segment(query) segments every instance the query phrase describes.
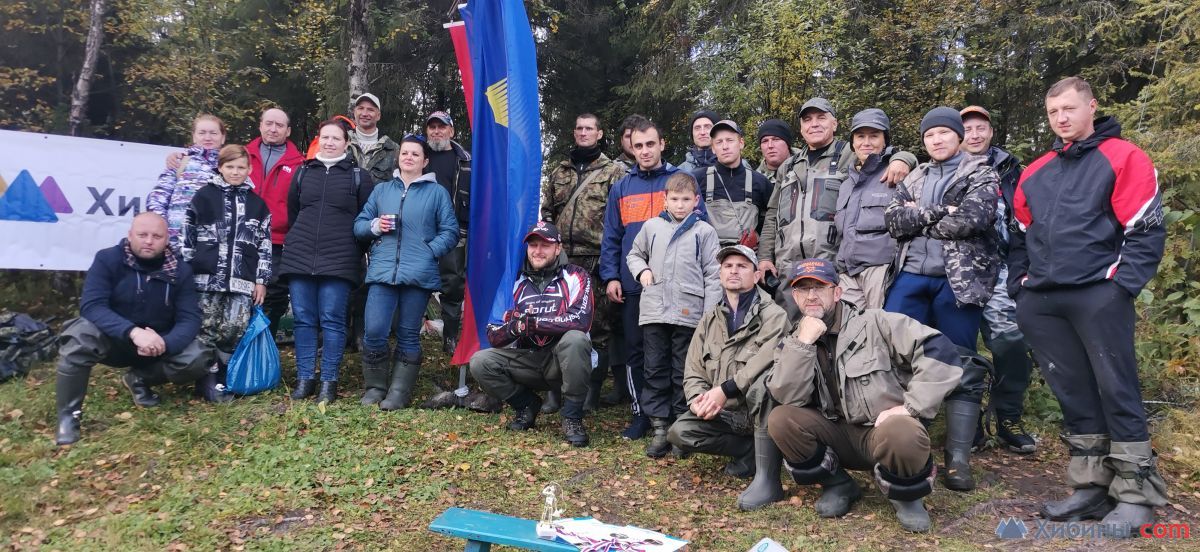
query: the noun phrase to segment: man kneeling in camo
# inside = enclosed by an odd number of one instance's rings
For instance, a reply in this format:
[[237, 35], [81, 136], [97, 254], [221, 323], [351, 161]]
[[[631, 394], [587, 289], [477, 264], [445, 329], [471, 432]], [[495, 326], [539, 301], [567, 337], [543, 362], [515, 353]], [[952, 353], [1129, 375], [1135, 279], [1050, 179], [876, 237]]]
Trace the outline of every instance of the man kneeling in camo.
[[767, 430], [784, 455], [786, 468], [799, 485], [822, 485], [822, 494], [814, 506], [820, 517], [840, 517], [849, 512], [851, 505], [862, 497], [860, 488], [844, 469], [873, 470], [877, 484], [894, 506], [901, 526], [912, 532], [928, 532], [932, 523], [921, 499], [932, 492], [936, 468], [930, 455], [930, 439], [922, 419], [933, 419], [945, 397], [957, 387], [963, 370], [958, 350], [948, 338], [904, 315], [876, 309], [862, 310], [840, 301], [842, 292], [833, 262], [821, 259], [800, 260], [792, 271], [791, 294], [803, 315], [796, 327], [779, 342], [774, 369], [767, 375], [765, 387], [778, 404], [768, 417]]

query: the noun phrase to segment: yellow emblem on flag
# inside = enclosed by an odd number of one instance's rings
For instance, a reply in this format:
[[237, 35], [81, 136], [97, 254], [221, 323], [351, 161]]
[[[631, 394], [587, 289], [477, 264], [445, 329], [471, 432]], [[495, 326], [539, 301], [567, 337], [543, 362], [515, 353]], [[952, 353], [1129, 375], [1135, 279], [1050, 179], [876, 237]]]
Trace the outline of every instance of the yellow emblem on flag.
[[496, 123], [507, 128], [509, 123], [508, 110], [507, 87], [507, 77], [489, 86], [486, 91], [486, 95], [490, 106], [495, 118]]

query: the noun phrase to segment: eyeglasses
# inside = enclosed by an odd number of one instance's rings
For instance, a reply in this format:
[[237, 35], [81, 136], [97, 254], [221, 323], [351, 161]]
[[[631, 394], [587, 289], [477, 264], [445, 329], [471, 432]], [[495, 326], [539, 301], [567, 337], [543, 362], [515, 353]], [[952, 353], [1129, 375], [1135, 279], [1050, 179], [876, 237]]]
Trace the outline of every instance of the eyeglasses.
[[815, 294], [818, 295], [822, 292], [833, 289], [833, 286], [799, 286], [791, 288], [798, 293], [802, 296], [806, 296]]

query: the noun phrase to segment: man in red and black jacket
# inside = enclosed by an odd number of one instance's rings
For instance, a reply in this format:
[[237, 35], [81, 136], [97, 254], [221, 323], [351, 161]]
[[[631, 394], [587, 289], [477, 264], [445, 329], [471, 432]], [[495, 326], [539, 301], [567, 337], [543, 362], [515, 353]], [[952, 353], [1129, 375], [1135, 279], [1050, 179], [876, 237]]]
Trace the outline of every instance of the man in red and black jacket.
[[589, 439], [583, 424], [583, 406], [593, 365], [589, 332], [594, 312], [594, 300], [589, 272], [585, 268], [565, 263], [559, 230], [549, 222], [538, 222], [526, 236], [527, 254], [521, 275], [514, 284], [514, 307], [505, 313], [503, 323], [489, 326], [488, 339], [492, 348], [477, 352], [470, 360], [470, 370], [474, 378], [489, 395], [509, 403], [517, 413], [507, 428], [518, 431], [533, 428], [543, 400], [534, 391], [560, 390], [563, 398], [560, 413], [566, 441], [577, 447], [587, 446]]
[[1070, 450], [1067, 481], [1075, 490], [1069, 498], [1043, 504], [1043, 517], [1056, 521], [1098, 519], [1111, 536], [1133, 536], [1143, 524], [1154, 522], [1153, 507], [1166, 505], [1166, 484], [1157, 471], [1140, 391], [1134, 347], [1134, 299], [1154, 275], [1164, 252], [1165, 234], [1161, 202], [1154, 166], [1143, 150], [1120, 138], [1120, 126], [1111, 116], [1093, 120], [1098, 105], [1086, 81], [1072, 76], [1053, 85], [1045, 96], [1049, 123], [1058, 138], [1053, 149], [1027, 167], [1017, 186], [1012, 207], [1019, 227], [1011, 242], [1009, 292], [1016, 301], [1018, 325], [1034, 349], [1045, 378], [1063, 408], [1064, 439]]

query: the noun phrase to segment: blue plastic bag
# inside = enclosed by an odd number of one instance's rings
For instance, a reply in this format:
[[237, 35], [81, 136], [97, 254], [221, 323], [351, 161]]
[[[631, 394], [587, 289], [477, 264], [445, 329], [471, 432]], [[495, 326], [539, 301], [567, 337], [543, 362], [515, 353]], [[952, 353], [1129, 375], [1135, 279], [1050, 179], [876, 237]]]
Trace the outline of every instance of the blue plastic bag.
[[278, 350], [269, 329], [269, 320], [260, 307], [256, 307], [255, 312], [230, 361], [227, 373], [226, 388], [237, 395], [251, 395], [277, 387], [281, 379], [281, 368]]

